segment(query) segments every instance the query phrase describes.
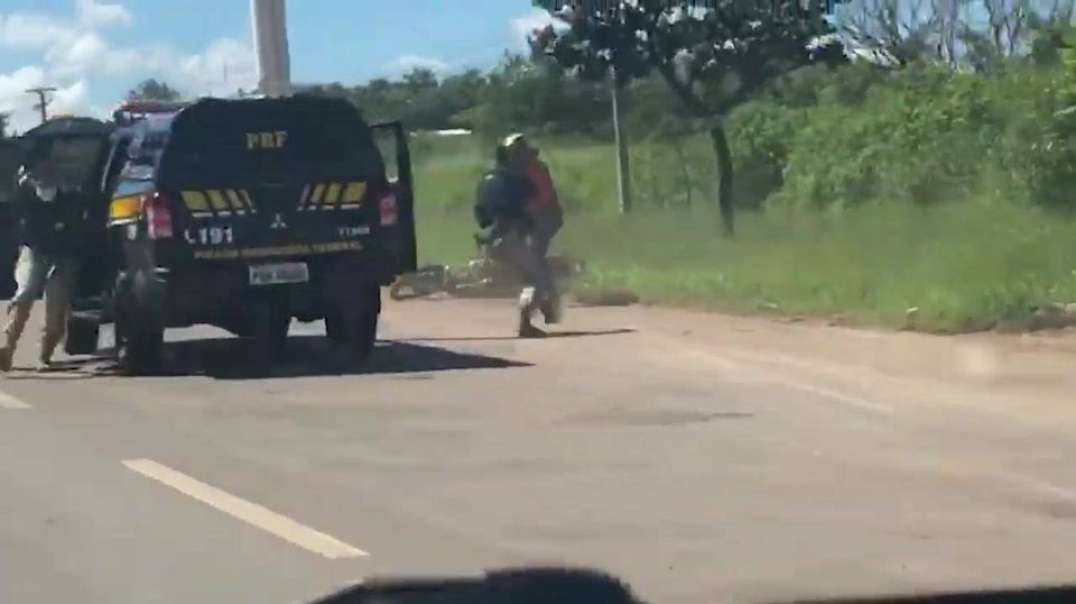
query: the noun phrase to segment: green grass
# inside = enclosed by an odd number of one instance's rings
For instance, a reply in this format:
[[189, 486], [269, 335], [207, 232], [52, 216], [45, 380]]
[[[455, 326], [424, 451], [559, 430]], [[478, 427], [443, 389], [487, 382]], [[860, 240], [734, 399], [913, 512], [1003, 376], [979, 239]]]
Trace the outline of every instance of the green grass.
[[[734, 240], [717, 236], [717, 216], [707, 207], [655, 209], [644, 201], [638, 211], [626, 218], [615, 214], [615, 185], [611, 150], [606, 147], [556, 144], [543, 147], [566, 198], [575, 201], [554, 250], [586, 259], [591, 270], [582, 288], [632, 289], [645, 302], [744, 312], [772, 312], [795, 315], [842, 316], [851, 321], [935, 331], [965, 331], [1026, 318], [1039, 307], [1054, 302], [1076, 302], [1076, 221], [1007, 203], [968, 202], [944, 204], [928, 210], [901, 204], [870, 204], [840, 212], [771, 208], [764, 213], [742, 213]], [[434, 147], [418, 160], [420, 254], [424, 262], [456, 263], [472, 256], [470, 206], [476, 180], [485, 165], [478, 146], [458, 143], [451, 154], [437, 153]]]

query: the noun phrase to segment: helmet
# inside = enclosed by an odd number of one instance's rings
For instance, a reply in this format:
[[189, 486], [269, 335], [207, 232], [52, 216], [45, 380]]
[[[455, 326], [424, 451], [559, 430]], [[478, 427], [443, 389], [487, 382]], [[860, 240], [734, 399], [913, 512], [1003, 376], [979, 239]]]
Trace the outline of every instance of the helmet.
[[537, 156], [538, 150], [531, 146], [523, 133], [515, 133], [508, 136], [502, 141], [501, 145], [507, 152], [508, 156], [515, 156], [520, 151], [525, 151], [527, 154]]
[[522, 133], [513, 133], [505, 138], [502, 143], [502, 146], [509, 149], [517, 145], [527, 146], [527, 141], [525, 137]]

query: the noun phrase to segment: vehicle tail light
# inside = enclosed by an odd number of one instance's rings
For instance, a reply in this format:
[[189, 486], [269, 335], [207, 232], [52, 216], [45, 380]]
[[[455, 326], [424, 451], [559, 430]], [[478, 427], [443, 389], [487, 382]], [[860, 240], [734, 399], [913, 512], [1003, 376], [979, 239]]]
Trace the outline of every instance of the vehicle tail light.
[[398, 220], [398, 206], [396, 196], [394, 192], [390, 191], [381, 198], [379, 203], [380, 217], [380, 222], [381, 226], [393, 226], [397, 224]]
[[143, 211], [148, 229], [148, 235], [150, 239], [166, 239], [174, 236], [172, 215], [167, 198], [158, 192], [143, 196], [142, 201]]

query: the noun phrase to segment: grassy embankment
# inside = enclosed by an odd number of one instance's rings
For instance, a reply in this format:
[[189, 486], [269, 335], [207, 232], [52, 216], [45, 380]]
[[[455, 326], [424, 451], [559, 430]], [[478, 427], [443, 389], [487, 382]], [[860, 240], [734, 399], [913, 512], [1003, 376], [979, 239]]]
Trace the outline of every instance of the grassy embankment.
[[[694, 191], [694, 206], [656, 209], [657, 201], [669, 201], [677, 178], [655, 165], [662, 158], [643, 144], [633, 149], [638, 211], [627, 217], [616, 215], [613, 153], [607, 146], [569, 141], [545, 141], [543, 152], [552, 167], [571, 214], [554, 250], [586, 259], [591, 270], [581, 289], [628, 288], [645, 302], [745, 312], [771, 312], [789, 315], [842, 316], [848, 321], [938, 331], [964, 331], [1029, 320], [1037, 310], [1053, 303], [1076, 302], [1076, 222], [1002, 201], [961, 201], [921, 209], [910, 205], [876, 203], [840, 212], [771, 207], [764, 212], [741, 212], [735, 239], [719, 238], [709, 190]], [[487, 154], [474, 139], [419, 141], [416, 152], [421, 261], [456, 264], [472, 255], [470, 206], [477, 178], [488, 163]], [[691, 153], [705, 153], [701, 140]], [[705, 187], [709, 179], [704, 176], [693, 180]]]

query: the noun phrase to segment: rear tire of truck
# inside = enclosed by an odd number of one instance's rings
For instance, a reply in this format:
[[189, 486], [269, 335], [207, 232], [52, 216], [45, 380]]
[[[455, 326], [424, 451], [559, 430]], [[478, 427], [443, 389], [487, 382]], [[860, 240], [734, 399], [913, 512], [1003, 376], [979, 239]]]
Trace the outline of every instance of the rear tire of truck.
[[160, 371], [163, 353], [164, 329], [153, 324], [129, 325], [125, 322], [117, 324], [116, 343], [117, 355], [120, 367], [124, 373], [134, 376], [143, 376], [156, 374]]
[[251, 356], [259, 370], [267, 369], [277, 362], [283, 355], [291, 322], [291, 317], [286, 306], [275, 300], [260, 300], [251, 308], [251, 319], [249, 329], [251, 352]]
[[356, 361], [364, 365], [372, 355], [376, 346], [377, 334], [377, 329], [379, 321], [379, 312], [376, 310], [368, 310], [362, 314], [356, 328], [356, 333], [352, 344], [354, 353], [356, 357]]
[[114, 313], [115, 317], [115, 351], [120, 370], [127, 375], [138, 376], [158, 375], [162, 369], [165, 323], [163, 312], [165, 288], [163, 283], [144, 272], [136, 272], [132, 275], [118, 277], [110, 298], [115, 301]]
[[[332, 309], [325, 318], [327, 335], [336, 348], [348, 356], [352, 362], [361, 365], [367, 362], [375, 349], [380, 309], [380, 289], [373, 285], [363, 295], [362, 299], [355, 302], [352, 307]], [[353, 313], [346, 321], [347, 313]]]

